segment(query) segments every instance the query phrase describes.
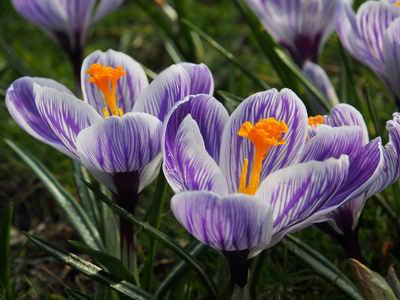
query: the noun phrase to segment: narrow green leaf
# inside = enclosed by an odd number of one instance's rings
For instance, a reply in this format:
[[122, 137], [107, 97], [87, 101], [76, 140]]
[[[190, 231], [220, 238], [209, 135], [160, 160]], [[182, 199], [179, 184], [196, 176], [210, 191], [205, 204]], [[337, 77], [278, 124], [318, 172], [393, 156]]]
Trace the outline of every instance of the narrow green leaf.
[[49, 171], [47, 168], [28, 152], [24, 150], [8, 139], [4, 140], [32, 170], [48, 190], [56, 201], [58, 205], [65, 215], [69, 223], [79, 238], [92, 248], [104, 251], [105, 248], [102, 242], [98, 231], [94, 226], [85, 212], [79, 204], [73, 197], [56, 179]]
[[4, 56], [9, 65], [16, 73], [21, 75], [22, 76], [38, 76], [38, 73], [24, 62], [18, 55], [10, 45], [0, 36], [0, 51]]
[[182, 34], [187, 45], [187, 50], [185, 50], [186, 55], [185, 56], [186, 60], [191, 61], [193, 61], [196, 52], [195, 48], [195, 44], [192, 35], [191, 31], [188, 28], [182, 21], [186, 18], [188, 17], [188, 13], [187, 2], [189, 1], [183, 0], [174, 0], [174, 6], [176, 10], [178, 17], [178, 21]]
[[125, 296], [132, 298], [130, 299], [144, 300], [155, 299], [154, 297], [132, 284], [126, 281], [116, 277], [110, 274], [93, 264], [60, 247], [47, 242], [27, 233], [24, 233], [35, 245], [65, 264], [89, 277], [105, 286], [110, 288]]
[[[184, 261], [182, 260], [175, 264], [175, 265], [158, 288], [154, 295], [158, 299], [162, 299], [171, 287], [181, 278], [182, 278], [189, 268], [189, 265]], [[187, 249], [193, 258], [197, 258], [207, 250], [208, 246], [200, 242], [196, 241]]]
[[0, 287], [0, 291], [4, 292], [4, 294], [8, 294], [7, 293], [8, 288], [4, 290], [2, 289], [7, 287], [7, 282], [9, 278], [10, 266], [10, 235], [12, 218], [13, 210], [13, 204], [14, 203], [10, 202], [7, 207], [2, 218], [0, 229]]
[[91, 300], [92, 298], [84, 294], [79, 291], [77, 291], [73, 289], [67, 287], [65, 290], [66, 293], [71, 299], [76, 300]]
[[374, 127], [376, 135], [382, 137], [382, 131], [380, 128], [380, 126], [376, 112], [377, 111], [374, 107], [373, 101], [372, 101], [370, 93], [370, 89], [368, 84], [366, 84], [365, 89], [366, 95], [366, 99], [368, 107], [369, 113], [371, 117]]
[[133, 284], [135, 283], [135, 278], [125, 265], [121, 261], [121, 260], [115, 257], [104, 252], [98, 251], [90, 248], [83, 243], [79, 241], [69, 241], [70, 244], [77, 249], [82, 252], [89, 255], [93, 259], [97, 260], [99, 262], [112, 274]]
[[256, 288], [258, 281], [262, 268], [264, 265], [264, 260], [266, 259], [268, 251], [264, 250], [258, 255], [254, 258], [251, 264], [249, 282], [249, 290], [250, 294], [254, 297], [256, 296]]
[[349, 297], [349, 299], [353, 299], [362, 300], [363, 297], [353, 283], [338, 269], [321, 254], [299, 240], [293, 237], [288, 235], [282, 241], [283, 244], [286, 245], [288, 250], [301, 262], [309, 267], [313, 272], [329, 282], [333, 284]]
[[4, 99], [5, 99], [6, 93], [6, 91], [0, 88], [0, 97]]
[[197, 33], [200, 37], [208, 43], [235, 65], [251, 78], [254, 82], [264, 89], [270, 89], [270, 87], [267, 83], [262, 80], [251, 71], [247, 67], [244, 63], [239, 60], [231, 53], [219, 44], [199, 28], [189, 21], [185, 19], [185, 20], [181, 21], [188, 26], [192, 30]]
[[172, 251], [176, 254], [190, 266], [197, 274], [209, 292], [212, 298], [217, 299], [217, 294], [215, 286], [208, 276], [203, 270], [199, 263], [184, 249], [176, 242], [169, 237], [148, 224], [141, 221], [136, 218], [126, 210], [120, 207], [115, 204], [103, 194], [94, 188], [91, 184], [86, 182], [90, 189], [91, 188], [98, 198], [100, 200], [104, 202], [114, 211], [131, 223], [154, 238]]
[[[149, 223], [152, 226], [156, 229], [160, 229], [162, 211], [163, 209], [166, 190], [166, 181], [165, 177], [161, 171], [158, 177], [157, 184], [153, 199], [152, 206], [150, 214]], [[150, 290], [151, 282], [153, 275], [153, 268], [156, 251], [156, 242], [154, 238], [148, 235], [148, 248], [149, 250], [147, 254], [143, 278], [143, 282], [142, 286], [144, 290], [148, 291]]]

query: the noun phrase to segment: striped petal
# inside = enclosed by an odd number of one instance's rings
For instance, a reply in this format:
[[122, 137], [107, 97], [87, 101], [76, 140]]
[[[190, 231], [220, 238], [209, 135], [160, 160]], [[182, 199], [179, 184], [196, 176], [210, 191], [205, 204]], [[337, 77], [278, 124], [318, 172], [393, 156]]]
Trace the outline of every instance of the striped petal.
[[272, 214], [271, 207], [265, 202], [255, 197], [242, 194], [234, 194], [223, 197], [210, 192], [198, 191], [194, 192], [185, 192], [177, 194], [171, 199], [171, 207], [174, 214], [178, 220], [192, 235], [205, 244], [213, 248], [224, 251], [238, 251], [262, 247], [266, 247], [270, 243], [272, 228]]
[[93, 18], [92, 24], [95, 24], [118, 8], [123, 2], [125, 0], [101, 0], [97, 7], [96, 11]]
[[388, 88], [394, 98], [400, 99], [400, 92], [399, 88], [400, 82], [400, 71], [398, 66], [400, 65], [400, 39], [399, 35], [400, 29], [400, 16], [389, 27], [386, 33], [383, 44], [383, 59], [385, 66], [385, 73], [388, 80]]
[[[141, 170], [154, 159], [160, 153], [160, 142], [162, 126], [161, 122], [153, 116], [141, 113], [129, 113], [121, 117], [112, 116], [108, 118], [100, 120], [80, 133], [77, 139], [77, 147], [79, 156], [84, 166], [95, 175], [97, 170], [97, 172], [115, 175], [119, 173], [138, 172], [140, 177]], [[115, 191], [115, 186], [107, 186], [111, 189]], [[102, 183], [107, 184], [107, 182]]]
[[225, 127], [222, 138], [220, 164], [221, 168], [227, 179], [229, 191], [232, 193], [237, 191], [241, 172], [242, 172], [243, 164], [245, 158], [249, 159], [249, 170], [253, 167], [252, 159], [254, 155], [254, 147], [250, 141], [246, 138], [238, 136], [238, 132], [243, 123], [247, 121], [254, 124], [262, 119], [273, 117], [278, 121], [284, 120], [288, 127], [288, 132], [282, 135], [287, 144], [271, 147], [264, 161], [260, 177], [260, 182], [270, 173], [281, 168], [288, 166], [297, 161], [305, 143], [307, 131], [307, 113], [303, 103], [291, 90], [284, 89], [280, 92], [274, 89], [268, 91], [255, 94], [244, 100], [233, 113]]
[[166, 177], [175, 193], [185, 190], [189, 191], [200, 190], [212, 191], [223, 196], [227, 194], [227, 185], [221, 170], [211, 156], [207, 152], [205, 148], [202, 136], [196, 123], [189, 114], [182, 122], [178, 128], [173, 146], [173, 150], [169, 155], [169, 161], [173, 163], [174, 173], [170, 174], [168, 171], [169, 165], [164, 165]]
[[8, 111], [21, 128], [38, 140], [42, 142], [50, 145], [60, 150], [62, 149], [66, 150], [64, 145], [42, 119], [36, 106], [34, 94], [34, 85], [51, 87], [61, 92], [72, 94], [66, 87], [53, 80], [49, 79], [40, 78], [22, 77], [11, 84], [7, 91], [5, 101]]
[[72, 158], [80, 160], [78, 158], [76, 146], [76, 140], [78, 135], [81, 131], [102, 118], [90, 106], [71, 95], [45, 86], [41, 87], [37, 85], [34, 88], [34, 92], [37, 109], [44, 123], [52, 130], [54, 135], [58, 140], [60, 144], [64, 146], [63, 148], [56, 148]]
[[172, 66], [160, 73], [156, 78], [140, 95], [133, 109], [136, 112], [144, 112], [157, 117], [163, 122], [169, 111], [175, 103], [189, 95], [191, 87], [190, 77], [183, 67], [178, 65], [172, 65]]
[[148, 86], [148, 81], [145, 73], [140, 64], [124, 53], [110, 49], [105, 52], [98, 50], [87, 56], [83, 62], [81, 72], [81, 83], [84, 99], [88, 104], [95, 108], [100, 115], [103, 115], [103, 108], [107, 106], [102, 99], [104, 96], [95, 84], [88, 82], [90, 75], [86, 73], [92, 64], [97, 63], [106, 66], [116, 68], [119, 66], [123, 67], [126, 74], [119, 79], [117, 85], [117, 105], [124, 113], [131, 112], [134, 105], [142, 91]]
[[349, 164], [348, 157], [344, 155], [339, 160], [331, 158], [323, 162], [312, 161], [304, 164], [298, 164], [275, 172], [268, 176], [261, 184], [255, 196], [264, 200], [272, 205], [274, 221], [273, 227], [273, 235], [271, 246], [277, 243], [285, 234], [299, 230], [323, 219], [325, 214], [338, 206], [328, 206], [327, 204], [330, 199], [347, 177]]
[[367, 127], [365, 123], [364, 119], [362, 115], [358, 110], [351, 106], [347, 104], [338, 104], [331, 110], [330, 115], [323, 116], [324, 123], [332, 127], [349, 126], [358, 126], [362, 129], [363, 137], [363, 144], [367, 144], [369, 140]]
[[205, 94], [212, 95], [214, 91], [214, 83], [211, 71], [209, 69], [205, 64], [181, 63], [177, 64], [183, 67], [187, 72], [190, 76], [191, 84], [190, 95], [200, 94]]

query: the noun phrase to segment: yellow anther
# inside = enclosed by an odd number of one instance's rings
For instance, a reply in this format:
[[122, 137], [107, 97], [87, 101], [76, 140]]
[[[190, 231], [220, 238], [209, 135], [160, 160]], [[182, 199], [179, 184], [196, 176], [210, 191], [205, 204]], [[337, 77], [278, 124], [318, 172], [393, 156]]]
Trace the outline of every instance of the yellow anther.
[[[121, 116], [123, 115], [122, 110], [117, 108], [116, 101], [118, 100], [116, 97], [116, 86], [119, 79], [126, 74], [121, 66], [118, 66], [116, 69], [112, 67], [108, 67], [95, 63], [88, 69], [86, 73], [92, 76], [88, 80], [88, 81], [95, 84], [103, 94], [104, 96], [103, 100], [107, 105], [112, 115]], [[109, 117], [110, 114], [106, 106], [103, 110], [104, 117]], [[111, 89], [109, 88], [111, 84]]]
[[400, 6], [400, 1], [397, 1], [396, 4], [398, 6]]
[[308, 123], [311, 127], [313, 124], [316, 128], [318, 124], [323, 124], [324, 122], [323, 117], [320, 115], [318, 115], [314, 117], [309, 117], [308, 119]]
[[288, 132], [288, 127], [284, 121], [279, 122], [273, 118], [263, 119], [254, 125], [248, 121], [243, 124], [238, 132], [238, 135], [249, 139], [256, 149], [253, 160], [253, 166], [248, 186], [246, 188], [246, 182], [248, 170], [248, 159], [245, 159], [239, 182], [239, 188], [237, 192], [252, 195], [254, 195], [257, 190], [259, 185], [260, 175], [262, 167], [262, 163], [266, 156], [270, 147], [287, 143], [282, 137], [282, 133]]

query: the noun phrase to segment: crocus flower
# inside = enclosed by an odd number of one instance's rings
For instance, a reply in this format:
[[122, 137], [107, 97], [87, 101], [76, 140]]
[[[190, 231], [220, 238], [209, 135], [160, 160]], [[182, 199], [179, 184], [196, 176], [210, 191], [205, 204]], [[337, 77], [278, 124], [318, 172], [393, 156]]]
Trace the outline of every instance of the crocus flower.
[[25, 19], [38, 26], [52, 37], [67, 52], [76, 68], [76, 72], [79, 72], [81, 61], [81, 57], [87, 36], [94, 25], [113, 11], [120, 6], [123, 0], [102, 0], [98, 1], [94, 0], [30, 0], [11, 0], [13, 6]]
[[162, 123], [169, 109], [177, 101], [192, 93], [213, 93], [213, 79], [207, 66], [186, 63], [173, 65], [158, 75], [156, 79], [149, 85], [146, 75], [140, 65], [127, 55], [109, 49], [107, 52], [95, 51], [85, 59], [82, 66], [81, 80], [84, 101], [79, 100], [64, 86], [50, 79], [24, 77], [15, 81], [9, 88], [6, 95], [6, 105], [12, 117], [25, 131], [42, 142], [48, 144], [81, 163], [101, 182], [117, 194], [119, 204], [133, 213], [139, 192], [153, 180], [158, 173], [161, 162], [161, 141]]
[[368, 1], [362, 4], [356, 15], [348, 3], [339, 3], [336, 15], [336, 22], [337, 32], [340, 38], [342, 44], [357, 60], [371, 68], [383, 83], [391, 94], [398, 107], [400, 107], [400, 71], [398, 67], [400, 64], [400, 38], [398, 33], [400, 30], [400, 12], [399, 1], [391, 0], [383, 1]]
[[[378, 153], [375, 148], [379, 144], [379, 152], [381, 152], [380, 165], [372, 176], [362, 184], [363, 178], [366, 174], [362, 171], [358, 171], [359, 167], [352, 166], [350, 157], [349, 175], [354, 171], [354, 176], [348, 176], [348, 184], [354, 187], [352, 195], [347, 196], [349, 200], [343, 205], [327, 214], [328, 222], [316, 224], [318, 228], [335, 238], [342, 246], [348, 258], [354, 258], [363, 263], [365, 262], [360, 249], [358, 236], [359, 222], [364, 207], [367, 200], [375, 194], [381, 191], [392, 184], [400, 178], [400, 144], [399, 140], [400, 134], [400, 114], [394, 113], [394, 119], [387, 122], [387, 128], [389, 132], [390, 141], [384, 148], [380, 144], [380, 137], [368, 143], [368, 134], [366, 126], [361, 114], [354, 108], [348, 105], [342, 104], [332, 109], [331, 114], [323, 117], [325, 125], [318, 126], [317, 131], [321, 131], [310, 139], [309, 147], [306, 147], [303, 159], [307, 156], [310, 159], [320, 160], [327, 157], [321, 154], [336, 144], [338, 139], [344, 139], [343, 133], [347, 131], [347, 135], [353, 135], [350, 139], [352, 142], [348, 145], [347, 149], [343, 148], [334, 154], [330, 154], [329, 157], [345, 154], [349, 154], [352, 157], [366, 157], [365, 163], [369, 164], [378, 159]], [[355, 135], [354, 126], [358, 127], [359, 137]], [[335, 197], [345, 197], [339, 191]], [[306, 153], [313, 152], [312, 156]], [[327, 142], [320, 142], [325, 139]]]
[[255, 94], [244, 100], [230, 117], [221, 104], [209, 95], [189, 96], [175, 105], [166, 120], [162, 144], [164, 160], [163, 167], [166, 178], [176, 194], [171, 201], [172, 211], [180, 223], [196, 238], [209, 246], [222, 251], [230, 263], [232, 283], [243, 288], [247, 282], [248, 259], [253, 257], [262, 250], [273, 246], [287, 234], [324, 220], [327, 213], [342, 204], [342, 200], [331, 201], [333, 196], [346, 181], [348, 176], [349, 158], [345, 155], [320, 162], [314, 161], [299, 164], [298, 160], [305, 146], [308, 133], [308, 124], [307, 113], [303, 103], [291, 90], [284, 89], [280, 93], [275, 89]]
[[266, 29], [278, 43], [288, 50], [296, 63], [302, 68], [307, 60], [316, 63], [325, 42], [332, 33], [334, 29], [334, 12], [336, 7], [340, 0], [246, 0], [249, 6], [259, 18], [261, 22]]

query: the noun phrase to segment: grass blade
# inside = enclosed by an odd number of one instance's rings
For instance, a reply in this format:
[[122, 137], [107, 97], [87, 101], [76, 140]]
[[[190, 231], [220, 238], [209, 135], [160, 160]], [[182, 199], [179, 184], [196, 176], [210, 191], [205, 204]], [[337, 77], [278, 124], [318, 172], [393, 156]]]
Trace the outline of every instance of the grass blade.
[[197, 33], [200, 37], [208, 43], [235, 65], [251, 78], [254, 82], [264, 89], [270, 89], [270, 87], [267, 83], [262, 80], [251, 71], [247, 67], [244, 63], [239, 60], [231, 53], [219, 44], [199, 28], [194, 25], [194, 24], [187, 20], [181, 21], [192, 30]]
[[0, 288], [1, 294], [4, 294], [6, 299], [11, 299], [12, 290], [12, 286], [9, 281], [10, 265], [10, 236], [11, 226], [13, 211], [13, 204], [14, 203], [10, 202], [7, 207], [2, 218], [0, 229]]
[[62, 248], [47, 242], [27, 233], [24, 234], [37, 246], [58, 260], [98, 282], [105, 286], [110, 288], [125, 296], [132, 298], [130, 299], [145, 300], [156, 299], [139, 288], [128, 282], [110, 274], [93, 264], [77, 256]]
[[100, 200], [106, 203], [111, 209], [124, 218], [129, 222], [135, 225], [135, 226], [148, 234], [168, 248], [176, 254], [190, 266], [196, 272], [200, 279], [204, 284], [213, 299], [217, 299], [217, 294], [215, 286], [198, 262], [184, 249], [177, 243], [169, 237], [156, 229], [150, 225], [141, 221], [136, 218], [126, 210], [120, 207], [115, 204], [103, 194], [94, 188], [91, 184], [86, 182], [90, 189], [91, 188], [98, 198]]
[[352, 282], [338, 269], [322, 255], [307, 245], [303, 243], [299, 240], [293, 237], [288, 235], [281, 241], [293, 255], [297, 257], [300, 261], [309, 267], [313, 272], [334, 285], [338, 288], [349, 297], [349, 299], [361, 300], [364, 299], [360, 292]]
[[26, 151], [19, 147], [14, 143], [6, 138], [5, 141], [31, 169], [48, 190], [55, 200], [67, 219], [69, 223], [79, 238], [92, 248], [98, 250], [104, 250], [105, 248], [103, 244], [98, 231], [82, 208], [74, 198], [56, 179], [43, 164], [39, 162], [36, 158]]

